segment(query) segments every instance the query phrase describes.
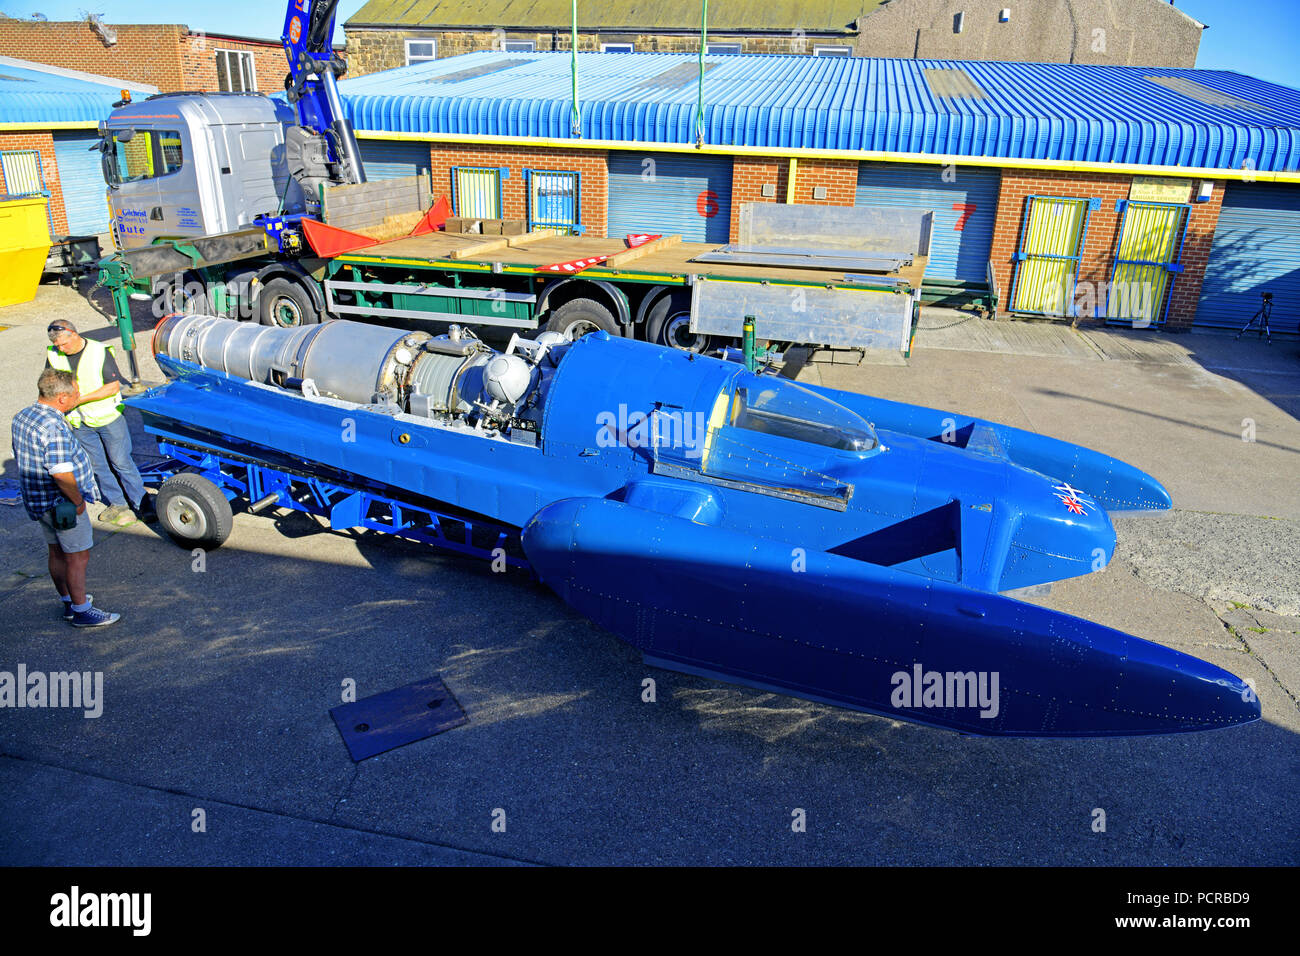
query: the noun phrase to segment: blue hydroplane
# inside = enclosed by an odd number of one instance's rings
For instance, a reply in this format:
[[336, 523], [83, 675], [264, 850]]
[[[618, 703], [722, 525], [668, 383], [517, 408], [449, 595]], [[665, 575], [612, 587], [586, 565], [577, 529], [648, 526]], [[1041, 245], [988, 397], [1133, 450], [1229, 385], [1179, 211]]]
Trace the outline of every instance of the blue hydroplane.
[[595, 332], [572, 343], [549, 331], [496, 352], [464, 330], [436, 336], [343, 321], [289, 329], [248, 325], [214, 317], [173, 316], [157, 327], [154, 351], [170, 382], [131, 400], [171, 461], [160, 472], [159, 512], [168, 531], [185, 543], [218, 544], [230, 530], [230, 500], [315, 511], [339, 528], [370, 527], [475, 553], [472, 530], [486, 524], [500, 543], [517, 535], [525, 561], [567, 604], [638, 648], [653, 665], [970, 734], [1055, 737], [1155, 734], [1221, 728], [1258, 719], [1261, 708], [1251, 688], [1237, 676], [1195, 657], [1001, 593], [1099, 571], [1115, 551], [1111, 513], [1165, 511], [1172, 499], [1157, 480], [1124, 462], [1070, 443], [968, 416], [795, 382], [730, 362]]

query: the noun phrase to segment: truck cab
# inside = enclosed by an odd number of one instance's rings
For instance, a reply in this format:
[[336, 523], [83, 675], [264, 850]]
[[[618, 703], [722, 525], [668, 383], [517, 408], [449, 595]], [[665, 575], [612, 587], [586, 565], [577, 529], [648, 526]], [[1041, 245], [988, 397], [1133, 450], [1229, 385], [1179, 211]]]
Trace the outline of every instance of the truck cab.
[[290, 106], [257, 93], [169, 93], [122, 105], [100, 126], [102, 158], [113, 226], [119, 248], [128, 249], [151, 245], [158, 239], [219, 235], [255, 225], [255, 218], [303, 211], [303, 191], [290, 175], [285, 146], [285, 128], [297, 121]]

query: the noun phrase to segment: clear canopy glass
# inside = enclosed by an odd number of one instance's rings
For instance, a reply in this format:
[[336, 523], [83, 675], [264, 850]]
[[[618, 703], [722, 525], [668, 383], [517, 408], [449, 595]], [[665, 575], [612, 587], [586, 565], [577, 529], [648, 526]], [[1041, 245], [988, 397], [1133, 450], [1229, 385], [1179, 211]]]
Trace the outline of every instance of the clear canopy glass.
[[827, 398], [788, 380], [772, 376], [744, 373], [736, 378], [728, 422], [735, 427], [841, 450], [857, 452], [869, 451], [876, 447], [877, 437], [871, 425], [858, 414]]

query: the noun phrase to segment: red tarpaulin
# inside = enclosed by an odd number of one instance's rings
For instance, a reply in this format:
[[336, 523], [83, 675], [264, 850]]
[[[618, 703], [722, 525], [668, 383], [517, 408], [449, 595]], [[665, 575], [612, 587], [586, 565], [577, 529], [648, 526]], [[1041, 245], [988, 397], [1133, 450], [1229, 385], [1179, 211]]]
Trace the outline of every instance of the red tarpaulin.
[[329, 258], [377, 244], [378, 241], [366, 236], [309, 219], [301, 220], [304, 236], [317, 255], [323, 258]]
[[436, 231], [442, 227], [451, 214], [451, 206], [446, 196], [443, 194], [414, 228], [409, 235], [414, 236], [422, 235]]
[[[329, 258], [378, 244], [379, 240], [310, 219], [302, 219], [303, 234], [317, 255], [323, 258]], [[411, 237], [435, 232], [444, 225], [451, 212], [450, 204], [444, 194], [430, 209], [407, 235]]]

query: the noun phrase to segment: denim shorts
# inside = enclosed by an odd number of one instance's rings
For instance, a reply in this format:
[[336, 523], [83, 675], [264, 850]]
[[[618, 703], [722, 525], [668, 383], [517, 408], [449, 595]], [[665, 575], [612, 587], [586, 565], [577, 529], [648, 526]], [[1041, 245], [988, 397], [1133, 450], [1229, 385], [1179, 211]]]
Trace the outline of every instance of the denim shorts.
[[58, 545], [64, 553], [76, 553], [89, 550], [93, 547], [93, 535], [92, 524], [88, 511], [77, 515], [76, 525], [70, 530], [56, 530], [53, 523], [53, 509], [40, 516], [38, 522], [48, 545]]

